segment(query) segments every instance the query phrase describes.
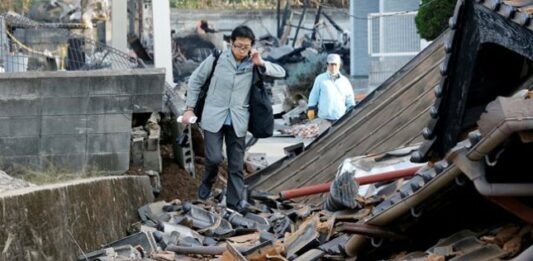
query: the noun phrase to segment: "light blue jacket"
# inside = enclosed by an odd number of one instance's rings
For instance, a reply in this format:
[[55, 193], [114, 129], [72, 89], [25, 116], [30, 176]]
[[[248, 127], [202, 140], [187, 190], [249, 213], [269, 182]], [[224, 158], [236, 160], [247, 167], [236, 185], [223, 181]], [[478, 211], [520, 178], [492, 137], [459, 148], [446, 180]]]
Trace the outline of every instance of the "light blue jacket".
[[[202, 116], [201, 127], [210, 132], [217, 132], [221, 129], [229, 115], [231, 123], [238, 137], [244, 137], [247, 131], [249, 118], [249, 100], [250, 88], [252, 84], [252, 74], [253, 65], [249, 59], [245, 60], [238, 66], [229, 48], [221, 53], [217, 62], [210, 84]], [[196, 103], [200, 89], [210, 73], [214, 60], [214, 56], [208, 56], [192, 74], [189, 80], [188, 85], [186, 104], [189, 107], [194, 107]], [[265, 75], [273, 77], [285, 77], [285, 70], [281, 66], [265, 61], [265, 67], [259, 70]]]
[[308, 107], [318, 107], [318, 117], [324, 119], [333, 120], [337, 120], [344, 115], [347, 109], [355, 105], [353, 89], [349, 80], [339, 73], [337, 79], [333, 80], [328, 72], [324, 72], [316, 77], [308, 101]]

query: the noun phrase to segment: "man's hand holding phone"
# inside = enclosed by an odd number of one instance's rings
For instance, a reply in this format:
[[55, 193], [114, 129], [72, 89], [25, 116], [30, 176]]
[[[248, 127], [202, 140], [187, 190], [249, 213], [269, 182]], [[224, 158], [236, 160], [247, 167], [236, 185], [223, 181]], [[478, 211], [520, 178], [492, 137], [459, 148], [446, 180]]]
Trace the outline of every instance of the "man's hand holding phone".
[[251, 60], [254, 65], [264, 67], [264, 62], [261, 56], [261, 55], [257, 49], [252, 49], [249, 54], [251, 58]]

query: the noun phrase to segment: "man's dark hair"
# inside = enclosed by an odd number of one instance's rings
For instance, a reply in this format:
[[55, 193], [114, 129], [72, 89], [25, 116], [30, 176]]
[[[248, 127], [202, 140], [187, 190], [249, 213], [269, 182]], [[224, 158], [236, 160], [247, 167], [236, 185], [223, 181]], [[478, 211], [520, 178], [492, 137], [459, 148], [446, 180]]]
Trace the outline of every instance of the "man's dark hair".
[[255, 36], [253, 32], [249, 27], [245, 25], [242, 25], [237, 27], [232, 31], [231, 36], [231, 40], [234, 41], [235, 41], [237, 37], [247, 38], [251, 40], [252, 41], [251, 44], [253, 45], [255, 41]]

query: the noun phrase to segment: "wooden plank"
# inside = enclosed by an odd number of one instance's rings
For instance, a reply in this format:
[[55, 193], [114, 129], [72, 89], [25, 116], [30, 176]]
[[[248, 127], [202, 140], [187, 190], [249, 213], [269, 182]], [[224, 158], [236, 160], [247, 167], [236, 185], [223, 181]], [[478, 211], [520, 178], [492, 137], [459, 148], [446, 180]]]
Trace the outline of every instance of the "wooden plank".
[[[406, 136], [411, 137], [418, 132], [397, 132], [393, 140], [390, 135], [396, 130], [401, 130], [403, 126], [416, 119], [412, 116], [417, 115], [424, 120], [418, 121], [421, 129], [426, 126], [429, 119], [429, 114], [420, 116], [420, 112], [425, 110], [433, 104], [435, 97], [431, 87], [422, 94], [416, 97], [412, 103], [404, 107], [399, 107], [391, 106], [387, 108], [381, 113], [376, 116], [376, 124], [381, 123], [379, 125], [374, 127], [369, 124], [363, 128], [358, 129], [358, 133], [367, 133], [366, 136], [361, 137], [360, 141], [350, 146], [346, 151], [346, 153], [361, 155], [371, 153], [377, 153], [377, 151], [369, 150], [372, 146], [386, 138], [390, 138], [389, 148], [395, 148], [392, 146], [399, 146], [402, 144], [394, 139], [402, 139]], [[413, 99], [413, 96], [408, 95], [405, 97], [401, 97], [398, 99]]]
[[[384, 138], [380, 141], [374, 144], [368, 149], [374, 153], [383, 153], [389, 150], [390, 145], [387, 143], [396, 140], [402, 146], [410, 146], [415, 144], [424, 140], [422, 136], [422, 130], [426, 125], [426, 124], [431, 118], [429, 115], [429, 111], [432, 106], [428, 106], [427, 108], [422, 111], [411, 120], [400, 128], [394, 131], [391, 135]], [[410, 135], [397, 135], [399, 132], [410, 133]]]

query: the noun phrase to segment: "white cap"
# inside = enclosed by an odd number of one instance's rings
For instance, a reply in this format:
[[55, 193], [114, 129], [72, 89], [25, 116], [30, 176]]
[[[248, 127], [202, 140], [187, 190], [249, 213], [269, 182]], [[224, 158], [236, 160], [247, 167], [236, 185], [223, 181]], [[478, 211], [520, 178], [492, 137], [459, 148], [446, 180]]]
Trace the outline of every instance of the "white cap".
[[327, 61], [328, 65], [330, 63], [339, 64], [340, 66], [341, 60], [341, 59], [339, 55], [337, 54], [329, 54], [327, 57]]

